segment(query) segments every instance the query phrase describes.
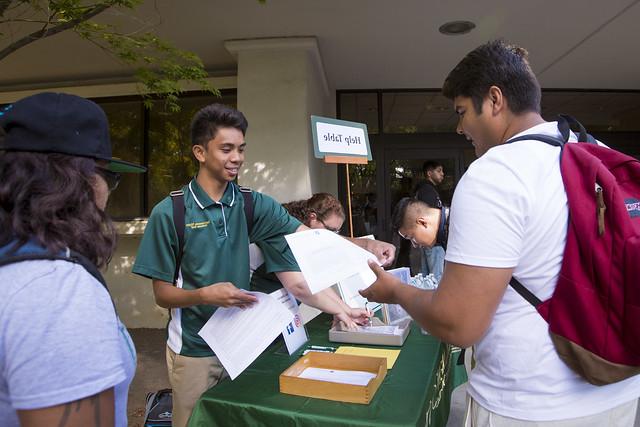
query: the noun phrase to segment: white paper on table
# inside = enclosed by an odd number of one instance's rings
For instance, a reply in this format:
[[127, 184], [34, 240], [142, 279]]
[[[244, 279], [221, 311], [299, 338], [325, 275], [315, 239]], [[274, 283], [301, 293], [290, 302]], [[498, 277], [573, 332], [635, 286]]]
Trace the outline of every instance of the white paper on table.
[[391, 326], [383, 325], [381, 326], [362, 326], [358, 327], [357, 331], [365, 333], [381, 334], [388, 335], [401, 335], [402, 331], [397, 325]]
[[308, 337], [302, 321], [302, 318], [299, 312], [299, 307], [293, 295], [285, 289], [283, 288], [268, 294], [276, 299], [288, 309], [294, 315], [293, 319], [284, 329], [282, 333], [287, 349], [290, 355], [292, 354], [308, 341]]
[[346, 278], [338, 282], [337, 285], [340, 295], [344, 302], [351, 308], [357, 308], [368, 309], [374, 312], [381, 308], [381, 304], [373, 302], [370, 302], [365, 298], [360, 295], [358, 291], [366, 288], [373, 282], [365, 283], [368, 279], [363, 272], [359, 272], [351, 276]]
[[309, 379], [330, 382], [348, 384], [362, 386], [366, 386], [373, 377], [374, 379], [377, 373], [373, 373], [364, 371], [338, 370], [312, 367], [309, 367], [300, 373], [299, 378]]
[[362, 289], [367, 287], [375, 281], [375, 275], [366, 262], [370, 259], [379, 264], [375, 256], [344, 238], [330, 231], [322, 229], [313, 229], [287, 235], [285, 237], [303, 274], [312, 294], [319, 292], [341, 281], [357, 274], [361, 274], [363, 284]]
[[236, 307], [218, 308], [198, 333], [214, 352], [233, 380], [257, 358], [266, 348], [282, 331], [293, 318], [291, 311], [274, 298], [266, 294], [258, 292], [249, 292], [258, 298], [258, 302], [247, 308], [243, 309]]

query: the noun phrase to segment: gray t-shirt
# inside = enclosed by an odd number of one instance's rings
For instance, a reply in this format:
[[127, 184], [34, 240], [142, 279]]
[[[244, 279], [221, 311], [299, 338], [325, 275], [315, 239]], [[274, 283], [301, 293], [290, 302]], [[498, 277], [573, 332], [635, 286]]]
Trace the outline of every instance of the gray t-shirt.
[[128, 333], [117, 317], [107, 290], [80, 265], [65, 261], [36, 260], [12, 264], [0, 268], [0, 418], [2, 426], [20, 426], [16, 410], [43, 408], [83, 399], [115, 386], [115, 414], [116, 426], [127, 426], [127, 400], [128, 388], [135, 372], [136, 360], [135, 349]]

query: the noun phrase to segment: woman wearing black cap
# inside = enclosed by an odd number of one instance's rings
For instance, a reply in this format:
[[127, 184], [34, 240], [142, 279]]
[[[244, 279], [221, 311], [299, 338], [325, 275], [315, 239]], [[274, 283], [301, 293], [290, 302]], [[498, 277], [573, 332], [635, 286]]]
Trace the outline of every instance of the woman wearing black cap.
[[118, 317], [98, 268], [104, 267], [114, 253], [116, 236], [114, 228], [104, 211], [109, 193], [118, 183], [118, 171], [143, 172], [145, 168], [112, 159], [107, 120], [99, 106], [80, 97], [62, 94], [42, 93], [20, 100], [0, 112], [0, 424], [7, 426], [53, 425], [58, 426], [127, 425], [126, 405], [128, 388], [135, 371], [136, 355], [130, 337]]

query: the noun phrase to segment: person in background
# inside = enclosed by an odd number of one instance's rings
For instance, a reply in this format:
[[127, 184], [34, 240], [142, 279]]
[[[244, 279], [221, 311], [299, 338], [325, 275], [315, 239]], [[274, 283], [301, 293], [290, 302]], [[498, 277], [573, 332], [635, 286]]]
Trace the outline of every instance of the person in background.
[[345, 213], [342, 204], [333, 195], [326, 193], [316, 193], [311, 198], [304, 200], [294, 201], [283, 204], [283, 206], [289, 213], [311, 229], [326, 229], [335, 233], [339, 233], [345, 220]]
[[143, 167], [112, 159], [107, 118], [101, 108], [93, 102], [76, 96], [58, 93], [40, 93], [15, 102], [0, 112], [0, 266], [0, 301], [0, 425], [5, 426], [126, 426], [128, 387], [135, 373], [136, 355], [132, 341], [118, 317], [108, 291], [97, 268], [105, 267], [115, 250], [116, 232], [104, 210], [110, 193], [120, 180], [117, 171], [144, 172]]
[[[557, 138], [561, 137], [557, 122], [545, 122], [540, 113], [541, 89], [528, 61], [526, 49], [492, 40], [466, 55], [445, 80], [442, 93], [452, 101], [458, 117], [457, 132], [473, 144], [477, 157], [457, 185], [452, 202], [445, 269], [437, 290], [421, 290], [405, 285], [372, 264], [378, 280], [360, 294], [375, 302], [398, 303], [428, 332], [446, 342], [463, 347], [474, 346], [475, 367], [470, 372], [467, 399], [466, 426], [561, 426], [565, 427], [604, 426], [633, 426], [640, 394], [640, 375], [602, 386], [592, 385], [565, 364], [555, 349], [547, 323], [531, 304], [508, 285], [513, 276], [542, 301], [547, 300], [555, 290], [564, 254], [569, 218], [568, 203], [560, 169], [560, 149], [535, 140], [507, 143], [511, 138], [533, 134], [543, 134]], [[570, 143], [577, 140], [572, 134]]]
[[433, 247], [438, 243], [441, 247], [447, 242], [438, 242], [437, 239], [441, 220], [442, 210], [434, 208], [415, 198], [405, 197], [398, 202], [392, 216], [392, 227], [393, 231], [398, 233], [402, 238], [407, 240], [416, 248], [420, 247], [423, 248]]
[[[345, 213], [342, 205], [333, 195], [326, 193], [316, 193], [311, 198], [286, 203], [282, 206], [294, 217], [311, 229], [325, 229], [338, 234], [345, 220]], [[261, 249], [272, 250], [263, 244], [253, 245], [250, 249], [253, 273], [251, 277], [251, 290], [267, 293], [273, 292], [283, 287], [277, 276], [279, 272], [267, 272], [267, 267]], [[334, 317], [334, 323], [341, 321], [349, 328], [354, 328], [357, 324], [362, 325], [367, 324], [369, 313], [365, 310], [352, 308], [345, 304], [341, 298], [331, 289], [324, 290], [335, 302], [335, 309], [345, 313]], [[290, 268], [297, 269], [297, 264], [291, 263]], [[282, 271], [286, 271], [286, 266], [281, 266]]]
[[[423, 166], [423, 171], [425, 179], [417, 186], [415, 197], [429, 206], [433, 208], [441, 209], [443, 205], [436, 187], [443, 182], [445, 176], [442, 164], [436, 161], [426, 161]], [[432, 273], [439, 282], [444, 268], [445, 251], [442, 245], [436, 244], [434, 247], [422, 246], [421, 268], [423, 276]]]
[[[185, 241], [177, 282], [173, 283], [177, 264], [178, 242], [174, 224], [171, 198], [167, 197], [154, 207], [150, 216], [134, 263], [133, 272], [151, 279], [156, 302], [159, 306], [170, 309], [166, 355], [169, 379], [173, 392], [173, 426], [185, 427], [197, 401], [203, 392], [212, 387], [227, 375], [221, 363], [198, 333], [218, 307], [246, 307], [256, 302], [256, 297], [248, 292], [250, 275], [249, 243], [262, 243], [266, 264], [276, 272], [278, 267], [290, 270], [293, 256], [284, 238], [286, 234], [307, 229], [272, 198], [253, 190], [253, 224], [249, 234], [244, 211], [244, 199], [235, 181], [243, 164], [246, 145], [245, 138], [248, 122], [241, 112], [221, 104], [212, 104], [199, 110], [192, 120], [191, 131], [192, 152], [199, 165], [197, 176], [183, 187], [185, 211]], [[312, 294], [299, 271], [280, 271], [277, 277], [296, 298], [323, 311], [340, 316], [347, 316], [327, 291]], [[355, 242], [375, 254], [384, 263], [392, 262], [394, 255], [394, 246], [379, 241]]]

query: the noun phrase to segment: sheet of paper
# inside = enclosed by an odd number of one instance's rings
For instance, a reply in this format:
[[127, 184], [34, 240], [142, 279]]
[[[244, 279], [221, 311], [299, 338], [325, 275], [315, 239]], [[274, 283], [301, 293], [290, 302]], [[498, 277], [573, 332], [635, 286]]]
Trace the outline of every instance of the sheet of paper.
[[291, 234], [285, 236], [311, 291], [314, 294], [356, 274], [362, 274], [363, 289], [375, 281], [375, 276], [367, 264], [367, 260], [371, 259], [377, 262], [376, 256], [334, 233], [323, 229], [314, 229]]
[[299, 377], [309, 379], [330, 382], [348, 384], [353, 385], [366, 386], [372, 378], [375, 378], [376, 374], [374, 373], [363, 371], [336, 370], [323, 368], [309, 367], [300, 373]]
[[276, 299], [288, 309], [294, 316], [293, 320], [286, 326], [282, 333], [287, 349], [290, 355], [292, 354], [308, 341], [308, 337], [302, 321], [302, 318], [299, 312], [299, 307], [293, 295], [285, 289], [283, 288], [268, 294]]
[[368, 309], [374, 312], [381, 308], [381, 304], [377, 303], [371, 303], [365, 298], [360, 295], [358, 291], [369, 286], [371, 283], [366, 283], [367, 278], [362, 271], [357, 273], [338, 282], [337, 286], [341, 297], [346, 304], [353, 308], [357, 308]]
[[358, 332], [369, 333], [381, 334], [390, 335], [402, 335], [402, 330], [396, 325], [384, 325], [380, 326], [376, 325], [370, 326], [367, 325], [363, 326], [359, 326], [357, 330]]
[[335, 353], [342, 354], [356, 355], [363, 356], [372, 357], [387, 358], [387, 369], [391, 369], [393, 366], [399, 355], [401, 350], [397, 349], [384, 349], [361, 347], [340, 346]]
[[248, 308], [242, 309], [236, 307], [218, 308], [198, 333], [214, 352], [233, 380], [256, 359], [293, 319], [292, 312], [277, 300], [269, 295], [257, 292], [250, 292], [258, 298], [258, 302]]

